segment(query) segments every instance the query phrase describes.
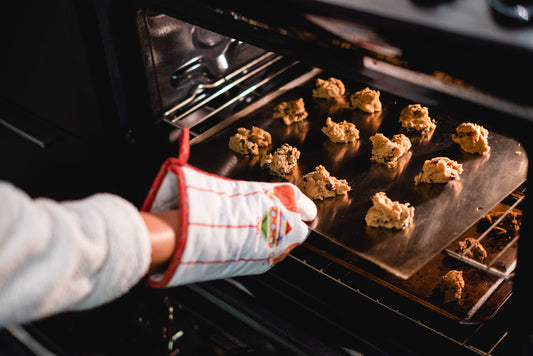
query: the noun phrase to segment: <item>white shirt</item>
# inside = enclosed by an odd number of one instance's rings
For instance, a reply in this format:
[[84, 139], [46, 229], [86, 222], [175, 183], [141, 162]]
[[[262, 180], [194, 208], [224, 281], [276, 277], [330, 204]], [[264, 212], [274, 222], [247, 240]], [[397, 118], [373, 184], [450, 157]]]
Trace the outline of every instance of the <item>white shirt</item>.
[[43, 318], [62, 311], [87, 309], [110, 301], [122, 295], [141, 280], [149, 269], [151, 250], [149, 233], [138, 211], [132, 204], [120, 197], [109, 194], [97, 194], [81, 200], [64, 202], [58, 202], [44, 198], [32, 199], [22, 191], [8, 183], [0, 181], [0, 326]]

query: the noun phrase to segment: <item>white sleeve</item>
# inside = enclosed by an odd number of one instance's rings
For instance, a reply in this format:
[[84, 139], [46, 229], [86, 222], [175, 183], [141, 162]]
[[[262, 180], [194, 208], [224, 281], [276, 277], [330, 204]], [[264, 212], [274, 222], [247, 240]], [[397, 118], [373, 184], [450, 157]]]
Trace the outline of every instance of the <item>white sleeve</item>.
[[81, 200], [60, 203], [47, 199], [33, 199], [10, 184], [0, 181], [0, 325], [26, 322], [64, 311], [90, 308], [110, 301], [124, 294], [146, 274], [150, 263], [151, 248], [148, 231], [137, 209], [123, 198], [109, 194], [97, 194]]

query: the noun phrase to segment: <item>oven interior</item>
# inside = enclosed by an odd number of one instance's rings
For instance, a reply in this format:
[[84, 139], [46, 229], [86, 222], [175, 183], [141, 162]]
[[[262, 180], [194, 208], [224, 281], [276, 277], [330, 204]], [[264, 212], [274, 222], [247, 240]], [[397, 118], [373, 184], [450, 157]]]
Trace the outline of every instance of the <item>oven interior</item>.
[[[304, 96], [310, 115], [317, 121], [329, 116], [356, 122], [365, 138], [380, 130], [392, 134], [398, 128], [395, 121], [400, 108], [414, 102], [430, 107], [443, 133], [436, 132], [434, 138], [415, 137], [420, 149], [413, 154], [419, 161], [434, 153], [448, 153], [462, 159], [465, 165], [484, 174], [491, 183], [475, 191], [481, 181], [464, 179], [470, 194], [460, 189], [432, 189], [417, 192], [419, 198], [434, 202], [434, 211], [445, 223], [432, 222], [429, 215], [424, 223], [430, 233], [415, 236], [425, 244], [374, 235], [354, 221], [366, 210], [368, 195], [361, 204], [354, 198], [319, 202], [320, 221], [306, 241], [266, 274], [188, 286], [166, 291], [150, 291], [140, 286], [127, 296], [92, 313], [65, 314], [27, 326], [28, 334], [19, 328], [10, 332], [55, 346], [58, 353], [69, 353], [83, 347], [116, 351], [150, 351], [163, 354], [328, 354], [421, 354], [436, 348], [447, 353], [484, 355], [505, 354], [513, 342], [511, 330], [516, 329], [516, 273], [520, 273], [519, 240], [526, 193], [528, 163], [527, 146], [519, 130], [505, 128], [498, 120], [503, 116], [520, 124], [533, 108], [504, 95], [496, 96], [453, 75], [403, 62], [395, 47], [364, 27], [358, 27], [363, 36], [354, 40], [341, 35], [355, 30], [342, 22], [329, 22], [317, 14], [298, 17], [295, 30], [235, 13], [231, 15], [252, 32], [260, 28], [302, 43], [313, 43], [314, 51], [331, 51], [331, 57], [310, 58], [309, 48], [303, 45], [300, 58], [288, 44], [256, 35], [234, 36], [239, 26], [218, 32], [215, 24], [196, 25], [198, 16], [143, 8], [135, 12], [136, 28], [143, 59], [143, 72], [153, 121], [162, 127], [170, 143], [176, 142], [182, 126], [191, 129], [191, 164], [230, 178], [296, 182], [316, 164], [316, 159], [301, 162], [301, 173], [280, 179], [267, 176], [253, 159], [232, 154], [227, 147], [227, 139], [239, 127], [257, 125], [271, 129], [276, 145], [285, 140], [301, 145], [303, 154], [323, 159], [337, 175], [347, 174], [367, 189], [357, 193], [395, 186], [397, 196], [407, 201], [414, 192], [405, 186], [406, 180], [386, 170], [376, 170], [363, 161], [369, 144], [345, 147], [325, 143], [319, 133], [322, 123], [301, 125], [295, 130], [278, 124], [271, 117], [273, 107], [282, 101]], [[380, 90], [384, 104], [383, 114], [376, 115], [348, 112], [337, 103], [314, 100], [310, 94], [317, 78], [340, 77], [350, 92], [369, 86]], [[444, 143], [449, 131], [462, 121], [473, 121], [485, 125], [496, 142], [489, 160], [472, 160]], [[438, 286], [444, 274], [451, 269], [461, 270], [467, 283], [460, 302], [445, 304]], [[458, 252], [459, 242], [468, 237], [483, 243], [488, 255], [482, 263], [467, 256], [471, 249]], [[209, 17], [228, 14], [214, 6]], [[101, 325], [101, 332], [86, 335], [93, 325]], [[360, 244], [350, 240], [359, 234], [368, 239]], [[351, 62], [351, 72], [341, 73], [347, 62]], [[336, 68], [334, 56], [339, 55], [343, 64]], [[352, 168], [350, 158], [363, 168]], [[439, 144], [439, 149], [431, 150], [429, 143]], [[111, 314], [114, 321], [101, 323]], [[413, 172], [414, 162], [404, 172]], [[414, 252], [414, 258], [399, 257]], [[358, 214], [350, 215], [356, 205]]]
[[[469, 99], [478, 103], [491, 100], [484, 91], [440, 71], [433, 71], [431, 75], [410, 69], [389, 58], [395, 54], [395, 47], [371, 38], [365, 45], [375, 51], [373, 56], [365, 53], [358, 62], [360, 72], [373, 72], [371, 84], [379, 85], [384, 108], [381, 116], [358, 113], [346, 115], [341, 103], [313, 100], [310, 95], [317, 79], [339, 75], [310, 65], [310, 61], [278, 54], [161, 14], [148, 11], [137, 13], [144, 23], [142, 39], [147, 40], [156, 57], [162, 56], [158, 48], [169, 48], [154, 32], [158, 21], [166, 22], [165, 28], [174, 30], [179, 54], [173, 53], [161, 62], [169, 65], [149, 66], [149, 86], [158, 88], [158, 97], [152, 99], [153, 112], [174, 128], [188, 127], [194, 136], [191, 142], [191, 163], [207, 171], [238, 179], [280, 181], [260, 171], [257, 159], [219, 152], [227, 151], [227, 139], [240, 127], [257, 126], [273, 130], [273, 147], [284, 142], [302, 146], [302, 156], [307, 154], [315, 158], [299, 164], [300, 172], [281, 179], [297, 184], [302, 175], [313, 168], [320, 157], [341, 176], [350, 170], [342, 167], [350, 164], [364, 166], [360, 157], [350, 156], [349, 150], [369, 151], [362, 146], [340, 148], [317, 139], [318, 126], [301, 125], [294, 130], [274, 123], [272, 113], [276, 104], [303, 96], [311, 118], [332, 116], [339, 121], [346, 118], [370, 133], [395, 131], [388, 124], [404, 105], [417, 99], [433, 108], [440, 126], [456, 125], [462, 121], [478, 120], [491, 128], [492, 138], [502, 130], [481, 115], [462, 114], [460, 105], [446, 112], [446, 105], [418, 88], [425, 81], [424, 87]], [[505, 340], [510, 327], [505, 327], [489, 337], [482, 336], [490, 327], [485, 324], [494, 319], [512, 296], [520, 231], [509, 226], [502, 228], [504, 221], [521, 221], [528, 161], [522, 142], [511, 139], [508, 149], [504, 143], [494, 150], [508, 150], [510, 154], [482, 173], [477, 164], [470, 168], [480, 175], [498, 175], [497, 170], [512, 171], [518, 176], [495, 177], [496, 186], [481, 188], [485, 183], [478, 181], [470, 188], [476, 192], [464, 199], [477, 202], [471, 206], [454, 192], [447, 198], [440, 189], [418, 192], [426, 199], [437, 199], [436, 205], [449, 206], [440, 216], [434, 209], [428, 219], [443, 220], [443, 224], [427, 222], [434, 229], [423, 229], [433, 237], [427, 245], [405, 250], [415, 254], [413, 266], [407, 260], [397, 261], [405, 246], [391, 241], [395, 236], [387, 236], [388, 241], [353, 243], [354, 236], [365, 229], [352, 221], [363, 217], [347, 212], [362, 207], [353, 201], [319, 202], [319, 214], [323, 219], [306, 242], [287, 257], [294, 269], [302, 268], [332, 282], [349, 294], [356, 294], [462, 347], [464, 351], [491, 355]], [[467, 284], [461, 302], [444, 304], [439, 282], [448, 270], [461, 269]], [[460, 251], [458, 245], [466, 238], [473, 238], [484, 245], [489, 255], [482, 263], [467, 256], [472, 247]], [[438, 149], [423, 147], [420, 151], [430, 154], [458, 153], [440, 145], [446, 138], [432, 137], [409, 137], [419, 144], [429, 139]], [[273, 270], [273, 278], [297, 284], [287, 263]], [[380, 171], [369, 179], [375, 182], [360, 190], [355, 189], [354, 196], [382, 186], [374, 181], [391, 172]], [[340, 76], [349, 91], [361, 89], [369, 84]], [[305, 283], [301, 289], [320, 299], [325, 292]], [[409, 191], [401, 197], [414, 196], [404, 182], [396, 189]], [[357, 183], [364, 185], [363, 173], [358, 172]], [[310, 15], [305, 17], [316, 23], [323, 20]], [[344, 41], [327, 34], [328, 41]], [[382, 257], [394, 250], [392, 260]], [[439, 245], [438, 232], [446, 236]], [[492, 194], [498, 195], [494, 200], [484, 199]], [[453, 211], [461, 212], [449, 219]], [[164, 42], [170, 40], [167, 31]], [[391, 180], [400, 180], [396, 174]], [[469, 211], [477, 212], [467, 217]]]

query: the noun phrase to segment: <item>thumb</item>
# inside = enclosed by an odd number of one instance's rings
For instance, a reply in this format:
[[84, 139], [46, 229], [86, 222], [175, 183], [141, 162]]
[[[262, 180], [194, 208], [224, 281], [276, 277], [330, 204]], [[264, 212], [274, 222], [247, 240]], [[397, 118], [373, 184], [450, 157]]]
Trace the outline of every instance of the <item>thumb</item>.
[[296, 203], [298, 207], [302, 221], [311, 221], [315, 219], [317, 215], [317, 209], [316, 204], [301, 191], [298, 187], [294, 186]]
[[284, 183], [286, 184], [275, 185], [273, 188], [273, 195], [277, 197], [284, 206], [290, 211], [300, 214], [300, 218], [304, 221], [311, 221], [315, 219], [317, 215], [317, 208], [314, 202], [307, 197], [298, 187], [291, 183]]

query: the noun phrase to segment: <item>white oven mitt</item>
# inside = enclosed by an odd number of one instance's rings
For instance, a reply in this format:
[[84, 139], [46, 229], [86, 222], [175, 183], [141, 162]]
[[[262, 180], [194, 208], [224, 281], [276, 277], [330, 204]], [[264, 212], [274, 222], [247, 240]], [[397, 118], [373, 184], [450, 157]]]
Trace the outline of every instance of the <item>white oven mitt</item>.
[[240, 181], [225, 178], [199, 170], [187, 164], [189, 149], [188, 141], [189, 137], [188, 130], [184, 127], [180, 139], [180, 153], [178, 158], [169, 158], [163, 165], [154, 182], [141, 210], [155, 212], [176, 209], [180, 211], [180, 230], [176, 239], [176, 246], [173, 256], [165, 273], [149, 275], [148, 282], [152, 287], [168, 287], [209, 280], [262, 273], [284, 258], [292, 249], [302, 243], [311, 231], [302, 220], [311, 221], [317, 216], [316, 205], [295, 186], [289, 183], [271, 183]]

